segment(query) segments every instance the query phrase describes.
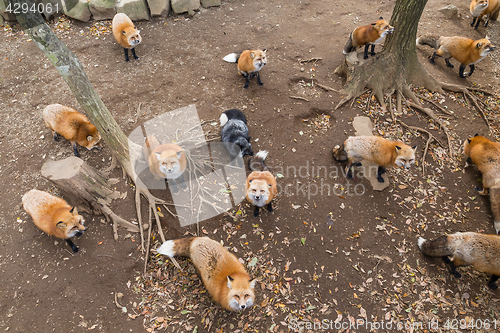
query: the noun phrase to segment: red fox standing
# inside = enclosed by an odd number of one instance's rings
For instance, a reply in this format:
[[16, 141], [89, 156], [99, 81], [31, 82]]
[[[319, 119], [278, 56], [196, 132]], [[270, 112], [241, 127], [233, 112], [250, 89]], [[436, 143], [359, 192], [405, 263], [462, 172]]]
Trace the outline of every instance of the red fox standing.
[[167, 241], [158, 248], [157, 252], [170, 257], [179, 256], [189, 257], [198, 271], [206, 288], [214, 300], [228, 311], [239, 311], [252, 306], [255, 298], [254, 293], [255, 279], [251, 279], [245, 269], [236, 256], [228, 251], [219, 243], [207, 237], [190, 237], [180, 239]]
[[117, 13], [114, 17], [112, 23], [112, 28], [113, 34], [117, 42], [124, 48], [125, 60], [127, 62], [129, 62], [128, 49], [131, 49], [134, 59], [139, 60], [139, 58], [135, 52], [135, 47], [140, 44], [142, 40], [140, 35], [140, 31], [136, 29], [132, 21], [126, 14], [122, 13]]
[[497, 289], [498, 287], [495, 282], [497, 281], [500, 275], [500, 236], [494, 235], [483, 234], [472, 232], [458, 232], [450, 235], [444, 235], [432, 241], [428, 241], [421, 237], [418, 240], [418, 246], [423, 254], [433, 257], [440, 257], [450, 266], [450, 271], [456, 278], [460, 278], [461, 274], [456, 271], [456, 267], [461, 266], [472, 265], [476, 270], [487, 273], [493, 274], [488, 284], [489, 289]]
[[415, 160], [415, 152], [416, 146], [411, 147], [401, 142], [389, 140], [381, 137], [373, 136], [351, 136], [340, 146], [335, 146], [332, 152], [334, 157], [338, 161], [348, 161], [348, 168], [347, 177], [352, 179], [352, 166], [360, 166], [362, 160], [367, 160], [375, 163], [379, 165], [377, 175], [378, 182], [385, 182], [381, 175], [385, 172], [385, 167], [393, 167], [400, 166], [408, 170]]
[[268, 154], [268, 151], [259, 151], [251, 161], [250, 159], [250, 169], [253, 171], [248, 175], [246, 183], [245, 190], [247, 200], [255, 206], [253, 217], [258, 217], [259, 215], [260, 208], [266, 205], [269, 212], [273, 212], [272, 201], [277, 193], [277, 187], [276, 180], [272, 173], [268, 169], [264, 162]]
[[462, 78], [466, 78], [464, 71], [468, 64], [470, 68], [468, 75], [470, 77], [474, 71], [476, 62], [477, 63], [482, 60], [491, 52], [495, 50], [495, 48], [487, 38], [476, 40], [458, 36], [448, 37], [438, 36], [437, 34], [429, 33], [421, 36], [416, 41], [417, 45], [427, 45], [437, 49], [430, 58], [430, 63], [435, 64], [434, 60], [437, 56], [444, 57], [448, 67], [452, 68], [455, 66], [450, 63], [449, 59], [454, 58], [461, 64], [459, 70], [459, 76]]
[[473, 20], [471, 24], [475, 29], [477, 29], [482, 18], [482, 17], [486, 15], [486, 19], [484, 27], [487, 27], [490, 19], [497, 20], [499, 15], [500, 7], [500, 1], [496, 0], [472, 0], [470, 4], [470, 11], [473, 17]]
[[97, 146], [101, 138], [95, 126], [88, 120], [86, 116], [69, 107], [58, 104], [50, 104], [43, 111], [43, 118], [47, 127], [51, 129], [55, 141], [59, 140], [58, 133], [66, 139], [70, 141], [74, 150], [74, 156], [80, 156], [77, 147], [76, 143], [90, 150], [93, 148], [102, 148]]
[[148, 136], [145, 141], [143, 148], [144, 157], [148, 162], [151, 173], [157, 177], [167, 179], [169, 185], [169, 189], [175, 194], [179, 192], [177, 185], [177, 181], [179, 181], [182, 188], [186, 190], [187, 186], [185, 183], [183, 176], [186, 166], [186, 160], [185, 151], [179, 146], [172, 143], [160, 144], [158, 140], [153, 136]]
[[380, 17], [379, 20], [369, 25], [362, 26], [358, 27], [351, 33], [348, 41], [344, 48], [343, 53], [346, 54], [354, 51], [360, 46], [365, 46], [364, 55], [364, 59], [368, 59], [368, 49], [371, 44], [371, 55], [374, 56], [375, 54], [374, 50], [375, 48], [375, 44], [380, 44], [386, 35], [393, 33], [394, 27], [390, 26], [389, 22]]
[[494, 226], [497, 234], [500, 234], [500, 143], [491, 141], [484, 137], [476, 134], [473, 138], [467, 139], [464, 145], [464, 152], [477, 167], [481, 171], [482, 175], [483, 190], [479, 191], [478, 186], [476, 189], [480, 195], [489, 195], [494, 221]]
[[262, 68], [267, 62], [266, 55], [266, 49], [261, 50], [246, 50], [241, 53], [232, 53], [224, 57], [223, 60], [233, 63], [237, 63], [238, 73], [246, 78], [244, 89], [248, 88], [250, 78], [256, 75], [258, 84], [262, 86], [263, 84], [260, 78], [259, 72]]
[[76, 236], [81, 236], [86, 229], [84, 226], [84, 220], [82, 216], [78, 214], [76, 207], [71, 207], [67, 202], [62, 199], [45, 192], [33, 189], [26, 193], [22, 199], [24, 210], [30, 214], [35, 225], [40, 229], [48, 234], [65, 240], [71, 247], [74, 253], [78, 253], [78, 247], [72, 242], [70, 238]]

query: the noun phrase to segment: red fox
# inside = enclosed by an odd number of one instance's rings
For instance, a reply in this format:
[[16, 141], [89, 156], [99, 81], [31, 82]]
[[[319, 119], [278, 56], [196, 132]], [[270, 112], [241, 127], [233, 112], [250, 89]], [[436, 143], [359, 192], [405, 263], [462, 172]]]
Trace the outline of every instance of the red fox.
[[179, 146], [173, 143], [159, 144], [159, 141], [153, 136], [148, 136], [145, 141], [143, 148], [144, 155], [149, 164], [149, 168], [152, 174], [157, 177], [167, 179], [169, 184], [169, 188], [173, 191], [174, 194], [179, 192], [176, 182], [179, 181], [182, 188], [185, 189], [187, 186], [184, 181], [183, 174], [186, 168], [186, 160], [185, 151]]
[[489, 195], [494, 221], [494, 226], [497, 234], [500, 234], [500, 143], [491, 141], [484, 137], [477, 134], [464, 142], [464, 152], [477, 167], [481, 171], [482, 175], [483, 188], [481, 191], [477, 186], [476, 189], [480, 195]]
[[487, 27], [490, 19], [497, 20], [499, 15], [500, 7], [500, 1], [496, 0], [472, 0], [470, 4], [470, 11], [473, 17], [473, 20], [471, 24], [475, 29], [477, 29], [482, 18], [482, 17], [486, 15], [486, 19], [484, 27]]
[[48, 234], [66, 240], [75, 254], [79, 251], [78, 247], [72, 242], [70, 238], [76, 236], [81, 236], [86, 229], [84, 225], [84, 220], [82, 216], [78, 214], [76, 207], [72, 207], [65, 201], [46, 192], [33, 189], [26, 193], [22, 199], [24, 210], [30, 214], [35, 225], [40, 229]]
[[255, 279], [251, 279], [240, 261], [219, 243], [207, 237], [190, 237], [180, 239], [167, 241], [158, 248], [157, 252], [170, 257], [179, 256], [189, 257], [198, 271], [206, 288], [215, 302], [219, 303], [224, 308], [229, 311], [239, 311], [252, 306], [255, 298], [254, 293]]
[[268, 154], [268, 151], [259, 151], [251, 161], [250, 159], [250, 169], [252, 172], [248, 175], [245, 188], [246, 198], [249, 202], [255, 206], [253, 217], [258, 217], [259, 215], [260, 208], [266, 205], [269, 212], [273, 212], [272, 201], [277, 193], [277, 187], [276, 180], [272, 173], [270, 172], [265, 164], [265, 160]]
[[402, 142], [389, 140], [381, 137], [373, 136], [351, 136], [340, 146], [335, 146], [332, 152], [334, 157], [337, 161], [348, 161], [348, 170], [347, 177], [352, 179], [352, 166], [361, 166], [361, 160], [367, 160], [373, 162], [379, 165], [377, 175], [378, 182], [384, 183], [382, 176], [386, 167], [394, 167], [398, 166], [407, 169], [414, 163], [416, 146], [410, 147]]
[[456, 278], [460, 278], [461, 274], [456, 271], [456, 267], [461, 266], [472, 265], [476, 270], [487, 273], [493, 274], [488, 284], [489, 289], [497, 289], [496, 282], [500, 275], [500, 235], [491, 235], [472, 232], [458, 232], [450, 235], [444, 235], [432, 241], [428, 241], [421, 237], [418, 240], [418, 245], [422, 253], [428, 256], [435, 257], [440, 257], [450, 266], [450, 271]]
[[53, 137], [55, 141], [59, 140], [58, 133], [71, 142], [75, 156], [80, 156], [77, 147], [76, 143], [90, 150], [94, 148], [101, 149], [98, 145], [101, 138], [95, 126], [90, 122], [86, 116], [69, 107], [58, 104], [50, 104], [43, 111], [43, 116], [46, 126], [52, 130]]
[[364, 59], [368, 59], [368, 49], [371, 44], [371, 55], [374, 56], [375, 54], [374, 50], [375, 48], [375, 44], [380, 44], [386, 35], [393, 33], [394, 27], [390, 26], [389, 22], [380, 17], [378, 21], [375, 22], [368, 25], [358, 27], [351, 33], [348, 41], [344, 48], [343, 53], [346, 54], [354, 51], [360, 46], [365, 46], [364, 55]]
[[260, 78], [259, 72], [262, 68], [267, 63], [266, 54], [266, 49], [261, 50], [246, 50], [241, 53], [232, 53], [224, 57], [223, 60], [233, 63], [237, 63], [238, 73], [246, 78], [244, 89], [248, 88], [250, 78], [256, 75], [258, 84], [262, 86], [263, 84]]
[[139, 58], [135, 52], [135, 47], [140, 44], [142, 40], [140, 35], [140, 31], [136, 29], [132, 21], [126, 14], [122, 13], [117, 13], [114, 17], [112, 23], [112, 28], [113, 34], [117, 42], [124, 48], [125, 60], [127, 62], [129, 62], [128, 49], [131, 49], [134, 59], [139, 60]]
[[491, 52], [495, 50], [495, 48], [487, 38], [476, 40], [458, 36], [448, 37], [438, 36], [437, 34], [429, 33], [423, 35], [416, 40], [417, 45], [427, 45], [437, 49], [430, 58], [430, 63], [435, 64], [434, 60], [437, 56], [444, 57], [448, 67], [453, 68], [454, 66], [448, 59], [453, 58], [460, 62], [459, 75], [462, 78], [466, 78], [464, 71], [468, 64], [470, 69], [468, 76], [470, 77], [474, 71], [476, 62], [477, 63], [482, 60]]

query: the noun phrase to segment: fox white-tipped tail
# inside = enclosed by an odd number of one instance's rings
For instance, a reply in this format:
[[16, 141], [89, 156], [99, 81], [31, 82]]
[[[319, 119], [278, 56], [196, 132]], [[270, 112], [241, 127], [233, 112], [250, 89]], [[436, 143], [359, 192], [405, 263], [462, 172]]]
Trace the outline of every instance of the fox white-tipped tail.
[[172, 257], [174, 256], [174, 247], [175, 243], [173, 240], [169, 240], [165, 242], [157, 249], [157, 251], [158, 253]]
[[228, 121], [228, 118], [226, 114], [224, 113], [222, 113], [219, 120], [220, 120], [220, 125], [221, 127], [225, 125]]
[[422, 237], [419, 237], [418, 242], [419, 249], [423, 249], [422, 248], [423, 243], [427, 242], [425, 241], [427, 240]]
[[224, 61], [232, 63], [236, 63], [238, 61], [239, 55], [238, 53], [233, 53], [226, 55], [223, 59]]
[[262, 160], [263, 161], [265, 160], [268, 154], [268, 151], [264, 150], [263, 151], [259, 151], [256, 155], [256, 157]]

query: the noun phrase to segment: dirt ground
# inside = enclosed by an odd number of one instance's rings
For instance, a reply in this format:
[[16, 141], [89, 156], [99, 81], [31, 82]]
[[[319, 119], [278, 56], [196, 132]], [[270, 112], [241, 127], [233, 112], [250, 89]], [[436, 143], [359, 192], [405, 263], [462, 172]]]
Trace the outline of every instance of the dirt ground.
[[[390, 18], [395, 1], [367, 1], [354, 5], [343, 2], [303, 0], [223, 1], [222, 7], [203, 9], [191, 17], [173, 16], [137, 23], [144, 41], [136, 49], [141, 60], [125, 63], [122, 51], [108, 31], [110, 22], [85, 24], [67, 21], [50, 24], [82, 63], [88, 77], [125, 134], [158, 115], [194, 103], [207, 132], [219, 133], [215, 123], [224, 109], [241, 108], [247, 116], [254, 150], [269, 150], [268, 165], [281, 174], [278, 183], [290, 190], [276, 198], [274, 213], [262, 212], [259, 218], [252, 217], [253, 208], [244, 203], [230, 215], [222, 214], [200, 224], [201, 233], [222, 242], [245, 262], [251, 275], [258, 278], [255, 306], [241, 313], [228, 313], [210, 301], [192, 265], [181, 258], [182, 273], [163, 257], [153, 254], [143, 276], [145, 253], [140, 252], [140, 237], [119, 228], [119, 240], [114, 242], [112, 227], [102, 217], [85, 215], [88, 229], [83, 236], [75, 240], [81, 251], [74, 256], [65, 243], [39, 231], [21, 205], [21, 195], [33, 188], [59, 193], [39, 172], [47, 160], [58, 160], [73, 155], [69, 141], [54, 142], [40, 115], [46, 104], [59, 103], [81, 109], [69, 88], [40, 50], [17, 27], [2, 26], [0, 57], [0, 174], [1, 250], [0, 327], [2, 331], [27, 332], [138, 332], [142, 331], [195, 332], [262, 332], [307, 331], [314, 322], [326, 331], [370, 331], [366, 325], [351, 327], [348, 323], [361, 319], [373, 324], [392, 323], [393, 328], [372, 326], [387, 331], [416, 323], [415, 331], [457, 328], [466, 332], [491, 323], [490, 330], [500, 330], [499, 291], [490, 291], [486, 286], [489, 276], [465, 267], [460, 280], [450, 276], [441, 260], [423, 257], [416, 246], [418, 236], [433, 238], [445, 232], [472, 231], [494, 233], [489, 201], [475, 193], [474, 186], [480, 185], [481, 173], [472, 165], [465, 169], [460, 147], [464, 139], [477, 133], [498, 138], [498, 101], [481, 96], [495, 135], [491, 136], [482, 118], [460, 95], [420, 92], [457, 116], [446, 115], [427, 103], [449, 126], [454, 156], [449, 157], [446, 137], [440, 128], [419, 112], [405, 108], [399, 119], [430, 130], [444, 145], [432, 143], [425, 161], [426, 173], [423, 177], [421, 160], [427, 137], [395, 126], [368, 93], [335, 111], [342, 95], [320, 88], [316, 83], [339, 90], [343, 80], [332, 72], [343, 59], [342, 49], [352, 29], [381, 17]], [[353, 133], [352, 119], [359, 114], [371, 117], [378, 135], [400, 139], [418, 146], [416, 164], [410, 171], [388, 170], [391, 186], [382, 192], [374, 192], [362, 177], [349, 182], [342, 176], [324, 172], [340, 165], [332, 159], [331, 149]], [[419, 25], [419, 34], [427, 32], [481, 38], [487, 34], [498, 45], [499, 22], [473, 30], [467, 2], [452, 0], [459, 10], [459, 18], [448, 20], [438, 11], [445, 3], [429, 0]], [[424, 46], [417, 51], [421, 62], [439, 80], [498, 92], [499, 56], [493, 55], [480, 62], [471, 78], [459, 79], [457, 63], [452, 70], [439, 58], [433, 66], [426, 59], [433, 51]], [[244, 79], [237, 75], [236, 66], [222, 61], [224, 55], [250, 48], [267, 48], [268, 62], [261, 72], [262, 88], [252, 79], [248, 89], [243, 89]], [[123, 218], [136, 221], [132, 182], [123, 179], [115, 186], [128, 196], [113, 207]], [[82, 159], [100, 171], [110, 165], [110, 152], [104, 144], [104, 150], [81, 151]], [[165, 212], [162, 222], [168, 239], [183, 236], [169, 227], [178, 222]], [[196, 227], [185, 227], [182, 232], [196, 233]], [[121, 171], [116, 168], [111, 177], [121, 177]], [[156, 233], [151, 247], [159, 245]], [[115, 305], [115, 293], [121, 307]]]

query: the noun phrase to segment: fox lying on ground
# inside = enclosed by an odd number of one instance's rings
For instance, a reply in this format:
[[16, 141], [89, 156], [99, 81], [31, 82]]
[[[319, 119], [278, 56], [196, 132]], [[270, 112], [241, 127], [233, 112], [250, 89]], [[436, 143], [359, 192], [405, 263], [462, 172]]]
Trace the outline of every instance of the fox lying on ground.
[[252, 306], [255, 298], [254, 293], [255, 279], [251, 279], [245, 269], [236, 256], [228, 251], [219, 243], [207, 237], [190, 237], [166, 241], [157, 250], [157, 252], [170, 257], [179, 256], [189, 257], [198, 271], [206, 288], [215, 302], [219, 303], [224, 308], [229, 311], [239, 311]]

